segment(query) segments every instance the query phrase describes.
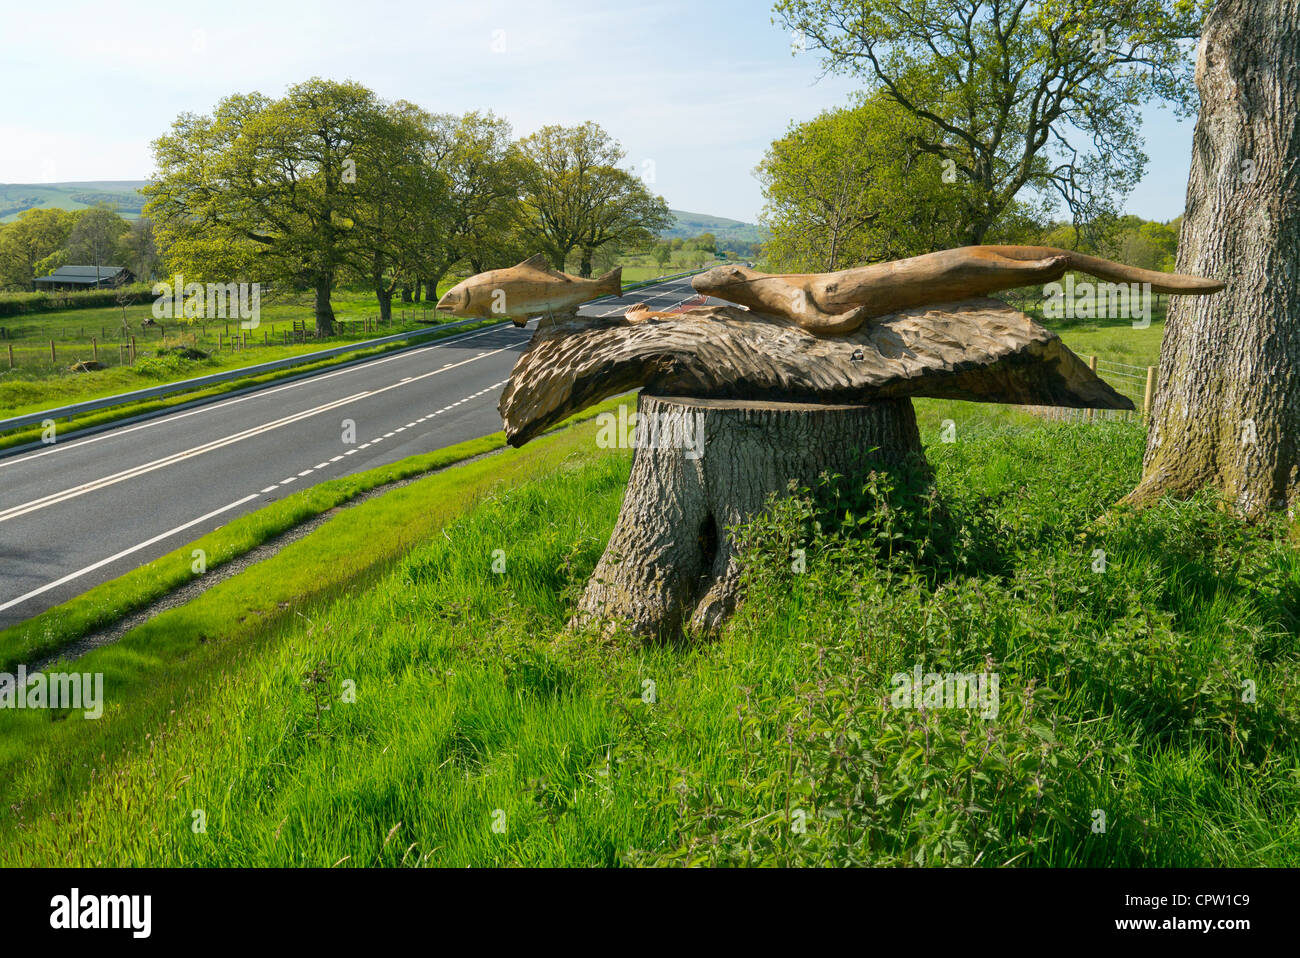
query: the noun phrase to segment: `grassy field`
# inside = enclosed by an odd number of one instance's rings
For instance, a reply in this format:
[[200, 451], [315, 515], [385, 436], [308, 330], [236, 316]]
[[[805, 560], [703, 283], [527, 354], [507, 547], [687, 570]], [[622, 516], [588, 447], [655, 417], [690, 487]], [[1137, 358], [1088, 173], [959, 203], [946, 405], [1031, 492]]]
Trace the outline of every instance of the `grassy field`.
[[[283, 337], [295, 321], [304, 321], [314, 330], [310, 299], [303, 293], [263, 304], [260, 327], [244, 334], [236, 321], [213, 320], [203, 325], [166, 323], [162, 330], [145, 330], [140, 323], [151, 314], [152, 304], [62, 311], [0, 319], [9, 339], [0, 342], [0, 419], [226, 370], [231, 370], [454, 320], [434, 313], [431, 303], [394, 304], [392, 322], [380, 325], [374, 294], [356, 290], [338, 290], [332, 300], [339, 326], [336, 336], [284, 344]], [[624, 285], [644, 283], [664, 274], [656, 267], [625, 269]], [[98, 340], [98, 359], [107, 369], [75, 373], [70, 366], [95, 357], [92, 339]], [[136, 362], [130, 365], [121, 348], [133, 334], [136, 341]], [[172, 351], [184, 345], [209, 354], [207, 358], [188, 358]], [[438, 285], [440, 295], [459, 280], [451, 277]], [[0, 446], [31, 439], [31, 435], [8, 437]], [[7, 348], [13, 346], [15, 369], [7, 368]], [[90, 417], [96, 422], [118, 417], [114, 412]], [[50, 340], [55, 342], [55, 363], [50, 360]], [[124, 315], [130, 332], [122, 333]], [[168, 400], [164, 405], [192, 398]], [[78, 424], [94, 424], [88, 418]]]
[[[0, 711], [0, 862], [7, 864], [302, 865], [930, 864], [1288, 866], [1300, 865], [1300, 702], [1300, 558], [1282, 526], [1243, 527], [1204, 499], [1096, 521], [1138, 478], [1143, 436], [1135, 424], [1048, 425], [1001, 407], [931, 401], [917, 404], [936, 486], [866, 474], [825, 480], [752, 525], [746, 602], [718, 642], [659, 648], [564, 631], [569, 613], [611, 530], [630, 464], [628, 452], [595, 448], [593, 424], [577, 426], [516, 451], [448, 470], [347, 511], [279, 555], [77, 662], [78, 671], [103, 671], [109, 704], [103, 718]], [[999, 713], [989, 720], [966, 708], [892, 709], [891, 677], [920, 665], [924, 671], [995, 671], [1000, 677]], [[382, 544], [398, 543], [403, 557], [359, 587], [322, 587]], [[790, 571], [791, 543], [807, 548], [807, 572]], [[936, 441], [942, 418], [958, 422], [956, 443]]]
[[104, 202], [115, 208], [124, 219], [138, 218], [144, 199], [137, 190], [144, 185], [144, 181], [99, 181], [31, 184], [0, 184], [0, 222], [8, 222], [17, 218], [22, 211], [31, 208], [58, 208], [73, 211], [82, 210]]
[[[16, 415], [219, 371], [243, 367], [385, 335], [427, 327], [430, 323], [447, 320], [420, 306], [394, 307], [393, 322], [379, 326], [374, 295], [345, 291], [334, 298], [336, 317], [343, 325], [335, 336], [284, 345], [283, 337], [295, 321], [305, 321], [314, 330], [310, 300], [304, 295], [262, 306], [259, 328], [241, 332], [238, 321], [212, 320], [201, 326], [163, 322], [163, 329], [145, 331], [139, 324], [152, 313], [151, 303], [125, 307], [125, 315], [136, 344], [136, 362], [129, 366], [121, 354], [123, 310], [117, 307], [72, 310], [10, 318], [0, 321], [12, 338], [0, 344], [0, 416]], [[99, 340], [98, 360], [109, 368], [86, 373], [70, 372], [70, 365], [93, 358], [92, 338]], [[157, 356], [158, 350], [186, 346], [208, 353], [207, 359], [187, 359], [175, 354]], [[16, 367], [8, 370], [5, 347], [13, 345]], [[49, 340], [55, 340], [55, 363], [50, 360]], [[239, 348], [242, 334], [247, 348]]]

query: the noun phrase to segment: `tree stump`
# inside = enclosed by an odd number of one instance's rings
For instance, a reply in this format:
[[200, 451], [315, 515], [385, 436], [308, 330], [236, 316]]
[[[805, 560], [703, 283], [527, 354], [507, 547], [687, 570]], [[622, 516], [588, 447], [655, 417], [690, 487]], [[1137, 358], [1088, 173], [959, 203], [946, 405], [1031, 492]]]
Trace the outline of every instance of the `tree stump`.
[[791, 479], [810, 487], [822, 472], [852, 473], [866, 452], [884, 468], [925, 459], [910, 399], [891, 399], [859, 404], [823, 404], [657, 396], [642, 393], [639, 400], [634, 459], [624, 502], [609, 543], [590, 580], [571, 624], [579, 626], [596, 621], [626, 626], [634, 635], [663, 639], [676, 639], [685, 626], [696, 632], [711, 632], [731, 613], [737, 601], [741, 568], [733, 535], [736, 527], [762, 510], [770, 494], [787, 495]]

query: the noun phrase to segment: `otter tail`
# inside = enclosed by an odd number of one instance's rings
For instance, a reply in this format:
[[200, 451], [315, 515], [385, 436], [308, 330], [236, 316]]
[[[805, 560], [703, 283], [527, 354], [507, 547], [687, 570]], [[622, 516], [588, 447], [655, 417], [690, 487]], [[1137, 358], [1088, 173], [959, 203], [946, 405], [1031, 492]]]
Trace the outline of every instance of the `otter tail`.
[[1064, 257], [1068, 269], [1075, 270], [1112, 282], [1135, 283], [1149, 283], [1153, 292], [1176, 294], [1206, 295], [1225, 289], [1225, 283], [1201, 277], [1143, 269], [1072, 251], [1046, 247], [1011, 247], [983, 247], [1009, 259], [1032, 260]]

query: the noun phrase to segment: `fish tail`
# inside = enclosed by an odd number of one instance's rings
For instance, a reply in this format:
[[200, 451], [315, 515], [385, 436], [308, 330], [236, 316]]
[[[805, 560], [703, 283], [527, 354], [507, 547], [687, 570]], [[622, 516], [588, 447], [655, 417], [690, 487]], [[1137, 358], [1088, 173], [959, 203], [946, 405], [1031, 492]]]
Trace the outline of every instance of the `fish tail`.
[[596, 279], [596, 292], [605, 295], [622, 296], [621, 279], [622, 266], [618, 266]]

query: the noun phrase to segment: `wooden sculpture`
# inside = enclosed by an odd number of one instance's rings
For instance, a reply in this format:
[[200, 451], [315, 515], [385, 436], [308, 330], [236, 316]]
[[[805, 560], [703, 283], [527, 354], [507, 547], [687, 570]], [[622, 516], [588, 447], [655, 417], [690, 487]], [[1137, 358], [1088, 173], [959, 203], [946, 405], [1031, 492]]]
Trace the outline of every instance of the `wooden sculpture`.
[[1141, 269], [1074, 252], [1050, 247], [1006, 246], [970, 246], [826, 274], [769, 275], [737, 266], [721, 266], [696, 276], [691, 283], [699, 292], [785, 318], [817, 336], [842, 335], [856, 330], [865, 320], [916, 306], [955, 301], [1020, 287], [1052, 282], [1074, 269], [1112, 282], [1148, 284], [1152, 292], [1204, 294], [1220, 291], [1224, 284], [1211, 280]]
[[508, 317], [519, 327], [525, 326], [529, 318], [541, 316], [544, 323], [575, 314], [579, 305], [604, 296], [622, 296], [620, 266], [593, 280], [580, 278], [551, 268], [543, 254], [537, 254], [513, 267], [480, 273], [460, 282], [439, 299], [435, 309], [468, 318]]
[[1131, 409], [1133, 404], [1100, 379], [1052, 332], [987, 293], [1053, 281], [1073, 268], [1113, 282], [1149, 284], [1152, 291], [1205, 295], [1223, 288], [1218, 281], [1146, 271], [1067, 251], [1036, 247], [968, 247], [828, 274], [768, 275], [737, 267], [719, 267], [694, 278], [696, 291], [738, 304], [659, 312], [637, 303], [623, 317], [591, 318], [560, 314], [607, 279], [576, 290], [572, 278], [544, 269], [533, 261], [464, 281], [446, 308], [475, 309], [497, 288], [515, 289], [512, 315], [546, 315], [516, 366], [499, 404], [509, 442], [519, 446], [549, 426], [604, 398], [640, 387], [634, 463], [619, 519], [575, 613], [574, 623], [619, 623], [637, 634], [673, 637], [686, 628], [708, 632], [724, 620], [738, 599], [742, 562], [733, 531], [794, 481], [808, 486], [825, 470], [851, 474], [866, 451], [881, 469], [925, 461], [910, 397], [917, 396], [1018, 404]]

